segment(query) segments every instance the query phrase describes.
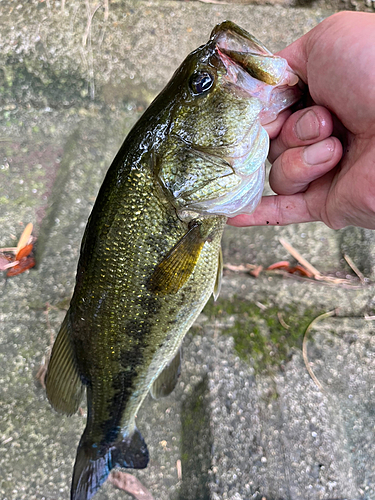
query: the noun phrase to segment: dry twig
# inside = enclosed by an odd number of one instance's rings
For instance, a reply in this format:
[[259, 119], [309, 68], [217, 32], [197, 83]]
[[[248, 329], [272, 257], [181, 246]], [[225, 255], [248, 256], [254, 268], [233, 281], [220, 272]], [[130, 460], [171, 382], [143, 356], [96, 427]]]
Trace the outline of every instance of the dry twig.
[[223, 268], [235, 272], [248, 272], [249, 269], [244, 265], [242, 264], [238, 265], [234, 265], [229, 263], [227, 263], [223, 265]]
[[348, 279], [344, 279], [335, 277], [327, 276], [324, 275], [306, 260], [293, 246], [284, 239], [280, 237], [279, 241], [290, 254], [303, 266], [310, 272], [315, 280], [319, 281], [323, 281], [331, 284], [338, 285], [344, 285], [353, 286], [352, 281]]
[[234, 265], [229, 263], [225, 264], [224, 264], [223, 268], [235, 272], [241, 272], [248, 273], [252, 275], [257, 278], [263, 269], [263, 267], [258, 265], [248, 264], [248, 263], [244, 265], [242, 264], [238, 265]]
[[277, 314], [278, 319], [280, 323], [283, 327], [284, 328], [287, 330], [291, 329], [290, 328], [290, 326], [285, 322], [283, 318], [282, 313], [281, 311], [278, 311]]
[[360, 280], [363, 285], [365, 282], [365, 277], [354, 263], [352, 259], [346, 254], [344, 254], [344, 258], [350, 267], [358, 277]]
[[92, 13], [91, 10], [90, 5], [88, 1], [86, 1], [86, 7], [88, 12], [87, 23], [86, 31], [85, 32], [82, 39], [82, 45], [86, 47], [87, 41], [87, 40], [91, 32], [91, 27], [92, 21], [97, 11], [102, 5], [103, 4], [99, 3], [95, 6], [94, 7]]
[[258, 301], [256, 301], [253, 303], [263, 311], [267, 309], [267, 306], [266, 306], [260, 302]]
[[306, 329], [303, 340], [302, 351], [304, 362], [307, 370], [309, 374], [315, 383], [322, 392], [326, 392], [323, 387], [315, 375], [309, 363], [307, 352], [307, 338], [308, 334], [316, 323], [328, 317], [336, 315], [339, 309], [337, 308], [333, 310], [322, 314], [317, 317], [310, 323]]
[[179, 458], [176, 463], [177, 475], [179, 482], [182, 478], [182, 466], [181, 461]]
[[313, 275], [315, 279], [319, 279], [316, 277], [320, 277], [323, 275], [313, 266], [289, 243], [283, 238], [280, 238], [279, 241], [290, 254], [302, 265]]

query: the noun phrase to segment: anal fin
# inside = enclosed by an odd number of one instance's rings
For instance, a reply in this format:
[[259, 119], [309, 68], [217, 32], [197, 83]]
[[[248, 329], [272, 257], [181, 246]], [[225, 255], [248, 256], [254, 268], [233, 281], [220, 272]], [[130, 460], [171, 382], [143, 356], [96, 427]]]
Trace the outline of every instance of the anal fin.
[[153, 384], [150, 391], [151, 396], [155, 399], [168, 396], [172, 392], [176, 385], [181, 372], [181, 367], [182, 349], [180, 348], [177, 353], [167, 366], [163, 370]]
[[68, 313], [65, 317], [52, 349], [51, 357], [48, 366], [46, 380], [46, 390], [48, 399], [55, 410], [70, 415], [76, 412], [82, 399], [84, 388], [82, 383], [76, 366], [70, 333], [69, 318]]

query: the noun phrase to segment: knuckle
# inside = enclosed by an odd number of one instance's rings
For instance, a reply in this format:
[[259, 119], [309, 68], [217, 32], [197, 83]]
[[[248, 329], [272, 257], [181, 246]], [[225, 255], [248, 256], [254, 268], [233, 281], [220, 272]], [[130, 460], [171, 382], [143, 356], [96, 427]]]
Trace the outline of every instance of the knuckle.
[[334, 230], [338, 230], [343, 228], [347, 226], [349, 222], [346, 222], [345, 217], [341, 214], [345, 214], [345, 209], [343, 212], [338, 205], [332, 201], [332, 197], [324, 203], [320, 211], [320, 215], [319, 219], [323, 222], [330, 228]]
[[310, 179], [306, 177], [306, 175], [301, 168], [301, 155], [297, 148], [285, 152], [276, 160], [271, 169], [269, 180], [271, 188], [278, 194], [293, 194], [304, 191], [310, 182]]
[[275, 218], [274, 225], [278, 225], [283, 226], [287, 224], [286, 218], [285, 215], [285, 207], [284, 205], [282, 196], [275, 196], [273, 200], [273, 213], [275, 214]]

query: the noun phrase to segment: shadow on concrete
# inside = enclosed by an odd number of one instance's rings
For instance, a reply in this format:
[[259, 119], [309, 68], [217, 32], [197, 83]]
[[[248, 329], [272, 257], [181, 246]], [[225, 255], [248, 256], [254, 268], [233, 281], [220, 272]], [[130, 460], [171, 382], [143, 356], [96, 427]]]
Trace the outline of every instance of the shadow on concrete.
[[208, 384], [208, 377], [206, 376], [195, 386], [192, 393], [184, 402], [182, 406], [181, 417], [181, 451], [182, 473], [182, 484], [177, 497], [178, 500], [210, 500], [210, 494], [208, 486], [209, 476], [209, 472], [211, 465], [212, 439], [210, 428], [210, 421], [209, 410], [207, 406], [208, 401], [207, 397], [209, 393]]

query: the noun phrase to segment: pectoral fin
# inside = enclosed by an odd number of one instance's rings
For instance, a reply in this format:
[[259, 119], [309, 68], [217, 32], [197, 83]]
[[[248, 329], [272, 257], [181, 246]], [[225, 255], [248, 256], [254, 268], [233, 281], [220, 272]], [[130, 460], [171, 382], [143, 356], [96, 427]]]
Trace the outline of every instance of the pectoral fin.
[[163, 370], [158, 377], [154, 382], [150, 391], [151, 396], [155, 399], [168, 396], [172, 392], [176, 385], [181, 372], [181, 347], [175, 356], [167, 366]]
[[164, 295], [177, 293], [179, 289], [183, 286], [191, 275], [195, 267], [204, 244], [206, 240], [202, 235], [200, 230], [201, 224], [195, 221], [189, 230], [168, 253], [165, 257], [156, 267], [148, 282], [148, 289], [154, 293]]
[[71, 415], [77, 411], [83, 395], [84, 389], [77, 369], [75, 363], [74, 354], [69, 331], [69, 317], [66, 315], [54, 344], [48, 367], [46, 379], [46, 390], [48, 398], [55, 410]]
[[223, 258], [221, 246], [219, 250], [218, 260], [218, 264], [216, 280], [214, 287], [213, 294], [214, 300], [216, 301], [219, 295], [221, 289], [223, 270]]

